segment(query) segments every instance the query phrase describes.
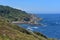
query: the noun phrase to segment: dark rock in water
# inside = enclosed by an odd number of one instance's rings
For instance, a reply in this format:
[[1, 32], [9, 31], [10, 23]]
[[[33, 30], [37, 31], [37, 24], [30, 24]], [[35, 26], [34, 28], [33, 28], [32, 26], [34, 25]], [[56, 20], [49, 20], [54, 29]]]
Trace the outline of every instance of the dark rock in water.
[[25, 19], [24, 17], [24, 21], [30, 21], [30, 18], [26, 17]]

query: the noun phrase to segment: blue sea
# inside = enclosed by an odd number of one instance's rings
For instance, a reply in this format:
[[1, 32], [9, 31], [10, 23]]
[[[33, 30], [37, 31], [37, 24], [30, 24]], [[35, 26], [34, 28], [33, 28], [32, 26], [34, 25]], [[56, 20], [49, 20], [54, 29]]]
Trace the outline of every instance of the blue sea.
[[[31, 29], [31, 30], [39, 32], [45, 35], [49, 38], [60, 38], [60, 14], [36, 14], [36, 16], [41, 18], [44, 19], [38, 22], [44, 24], [43, 26], [36, 26], [30, 25], [30, 26], [26, 24], [20, 25], [27, 29]], [[30, 27], [32, 28], [29, 28]]]

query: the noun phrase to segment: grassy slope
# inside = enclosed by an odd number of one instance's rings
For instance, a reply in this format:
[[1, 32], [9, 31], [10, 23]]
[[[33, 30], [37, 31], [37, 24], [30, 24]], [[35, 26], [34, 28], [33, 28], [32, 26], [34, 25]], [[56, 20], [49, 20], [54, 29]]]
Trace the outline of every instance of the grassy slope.
[[0, 18], [0, 40], [39, 40], [36, 38], [27, 31], [24, 29], [13, 24], [11, 24], [4, 20]]
[[8, 23], [4, 18], [0, 17], [0, 40], [45, 40], [49, 39], [44, 36], [41, 36], [43, 35], [36, 32], [34, 32], [35, 34], [39, 36], [39, 38], [36, 37], [28, 31], [23, 28], [20, 27], [14, 24]]
[[14, 9], [8, 6], [4, 6], [0, 5], [0, 40], [47, 40], [49, 39], [44, 36], [44, 35], [37, 32], [33, 32], [38, 36], [38, 38], [36, 37], [30, 32], [26, 30], [25, 29], [18, 26], [14, 24], [8, 23], [7, 20], [9, 21], [13, 21], [16, 20], [14, 21], [19, 20], [26, 16], [28, 17], [29, 15], [25, 12], [20, 10]]

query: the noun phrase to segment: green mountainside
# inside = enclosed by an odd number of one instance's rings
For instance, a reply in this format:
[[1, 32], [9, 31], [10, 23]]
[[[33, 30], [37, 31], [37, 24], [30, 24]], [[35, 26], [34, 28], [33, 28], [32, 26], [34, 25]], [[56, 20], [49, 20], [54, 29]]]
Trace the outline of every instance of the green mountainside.
[[4, 6], [0, 5], [0, 16], [4, 17], [5, 18], [9, 21], [13, 21], [22, 20], [24, 18], [22, 17], [26, 17], [31, 16], [24, 11], [13, 8], [8, 6]]
[[31, 16], [24, 11], [19, 10], [12, 8], [8, 6], [4, 6], [0, 5], [0, 40], [54, 40], [56, 39], [48, 38], [44, 35], [38, 32], [30, 32], [27, 30], [23, 28], [18, 26], [19, 25], [13, 24], [7, 21], [18, 21], [19, 19], [19, 21], [23, 19], [23, 17], [26, 17]]

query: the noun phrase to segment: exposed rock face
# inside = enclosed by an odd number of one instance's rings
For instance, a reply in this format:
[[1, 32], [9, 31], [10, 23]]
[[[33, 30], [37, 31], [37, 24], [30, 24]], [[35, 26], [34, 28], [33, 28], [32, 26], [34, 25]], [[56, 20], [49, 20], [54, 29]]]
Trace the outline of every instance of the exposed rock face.
[[43, 19], [37, 17], [33, 14], [30, 14], [30, 17], [24, 17], [23, 20], [25, 22], [33, 23], [37, 24], [38, 22], [39, 21]]

